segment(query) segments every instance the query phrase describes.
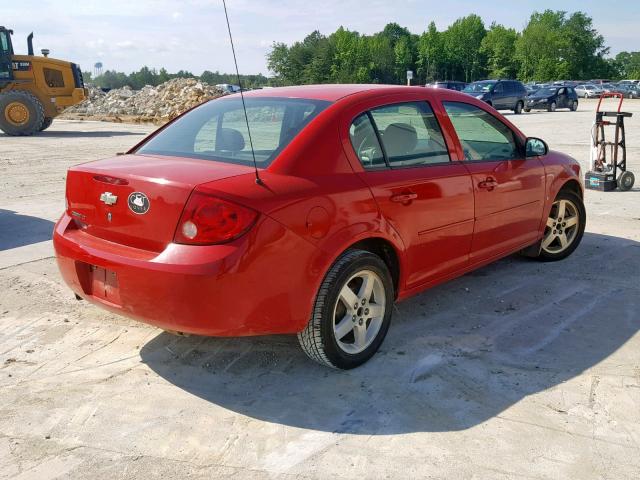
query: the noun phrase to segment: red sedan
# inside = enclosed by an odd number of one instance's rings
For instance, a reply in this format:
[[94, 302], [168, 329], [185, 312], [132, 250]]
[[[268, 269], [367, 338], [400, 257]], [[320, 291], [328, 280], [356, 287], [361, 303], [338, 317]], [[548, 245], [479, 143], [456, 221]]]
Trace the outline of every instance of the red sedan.
[[586, 222], [579, 163], [564, 154], [549, 151], [542, 139], [529, 138], [484, 102], [454, 91], [406, 87], [363, 85], [325, 85], [249, 91], [245, 96], [247, 119], [238, 94], [204, 103], [155, 132], [122, 156], [75, 166], [68, 171], [66, 195], [67, 209], [55, 227], [54, 243], [61, 275], [78, 296], [118, 313], [173, 331], [212, 336], [229, 336], [296, 333], [305, 352], [316, 361], [337, 368], [355, 368], [376, 352], [389, 329], [393, 303], [518, 251], [545, 261], [567, 258], [580, 243]]

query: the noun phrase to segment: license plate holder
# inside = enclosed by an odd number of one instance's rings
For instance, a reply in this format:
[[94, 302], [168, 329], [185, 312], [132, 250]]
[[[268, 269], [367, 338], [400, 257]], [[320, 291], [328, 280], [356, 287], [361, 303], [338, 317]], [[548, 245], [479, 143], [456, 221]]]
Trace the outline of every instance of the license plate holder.
[[91, 294], [96, 297], [116, 304], [120, 304], [120, 300], [118, 278], [116, 272], [99, 266], [92, 265], [90, 266], [91, 276]]

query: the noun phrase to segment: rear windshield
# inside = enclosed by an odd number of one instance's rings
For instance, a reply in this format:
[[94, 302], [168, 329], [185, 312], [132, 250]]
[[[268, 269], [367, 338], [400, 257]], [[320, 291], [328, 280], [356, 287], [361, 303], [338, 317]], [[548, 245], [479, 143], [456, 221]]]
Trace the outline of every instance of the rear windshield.
[[[136, 153], [186, 157], [247, 165], [253, 165], [251, 146], [241, 99], [239, 95], [237, 98], [228, 98], [211, 101], [198, 107], [170, 125], [138, 149]], [[301, 130], [331, 102], [316, 100], [281, 98], [255, 98], [247, 97], [245, 101], [252, 142], [258, 167], [266, 168]]]

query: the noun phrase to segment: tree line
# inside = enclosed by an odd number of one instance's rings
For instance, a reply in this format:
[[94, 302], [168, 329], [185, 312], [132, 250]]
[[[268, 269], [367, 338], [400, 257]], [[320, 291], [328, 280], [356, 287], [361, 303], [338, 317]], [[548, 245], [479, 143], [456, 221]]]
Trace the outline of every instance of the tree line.
[[413, 84], [422, 84], [437, 80], [458, 80], [469, 82], [484, 78], [517, 78], [524, 81], [546, 81], [563, 79], [584, 80], [599, 78], [640, 78], [640, 52], [622, 52], [614, 58], [608, 58], [609, 50], [602, 35], [597, 32], [590, 17], [582, 12], [569, 13], [562, 11], [533, 12], [522, 32], [493, 22], [487, 29], [480, 16], [472, 14], [458, 19], [445, 30], [438, 30], [434, 22], [430, 23], [425, 31], [418, 35], [395, 23], [387, 24], [382, 31], [371, 35], [362, 34], [342, 27], [328, 36], [316, 31], [292, 45], [275, 42], [267, 56], [268, 67], [275, 75], [274, 83], [281, 85], [322, 83], [405, 83], [408, 69], [414, 72]]
[[[157, 70], [144, 66], [139, 70], [128, 74], [111, 70], [107, 70], [94, 78], [91, 72], [83, 72], [85, 82], [93, 84], [101, 88], [110, 89], [115, 89], [128, 86], [137, 91], [147, 85], [156, 86], [166, 82], [174, 78], [196, 78], [206, 83], [213, 85], [226, 83], [231, 84], [237, 84], [237, 79], [236, 74], [229, 74], [221, 73], [217, 71], [213, 72], [206, 70], [199, 77], [188, 71], [182, 70], [175, 73], [170, 73], [164, 68]], [[251, 88], [267, 85], [270, 79], [258, 73], [257, 75], [241, 75], [241, 80], [244, 87]]]

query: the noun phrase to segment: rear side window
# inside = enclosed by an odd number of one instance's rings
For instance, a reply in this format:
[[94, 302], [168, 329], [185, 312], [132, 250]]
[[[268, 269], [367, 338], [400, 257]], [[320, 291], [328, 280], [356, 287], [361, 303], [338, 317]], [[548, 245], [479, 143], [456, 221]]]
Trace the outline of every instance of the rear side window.
[[374, 128], [368, 113], [364, 113], [356, 118], [352, 123], [350, 127], [350, 139], [355, 152], [364, 168], [386, 167], [386, 162], [378, 138], [378, 136]]
[[43, 71], [46, 83], [48, 87], [55, 88], [62, 88], [65, 86], [62, 71], [48, 68], [44, 68]]
[[[241, 99], [228, 97], [223, 99], [211, 101], [198, 107], [177, 120], [148, 141], [138, 149], [137, 153], [173, 156], [181, 156], [230, 163], [252, 165], [253, 161], [251, 146]], [[266, 168], [306, 125], [331, 103], [327, 101], [270, 97], [256, 98], [245, 98], [247, 114], [257, 165], [262, 168]]]
[[[376, 135], [375, 142], [371, 142], [372, 145], [382, 146], [381, 152], [386, 165], [393, 167], [406, 167], [450, 162], [448, 151], [438, 123], [430, 106], [425, 102], [413, 102], [385, 106], [374, 109], [366, 114], [372, 123], [373, 131]], [[351, 141], [357, 154], [365, 168], [381, 166], [378, 152], [368, 163], [362, 159], [363, 150], [360, 145], [360, 139], [352, 134]], [[362, 116], [353, 121], [351, 133], [356, 131], [357, 123]]]
[[453, 125], [464, 152], [464, 158], [468, 161], [480, 161], [503, 160], [521, 157], [514, 133], [505, 125], [492, 115], [477, 107], [466, 103], [458, 102], [442, 102]]

